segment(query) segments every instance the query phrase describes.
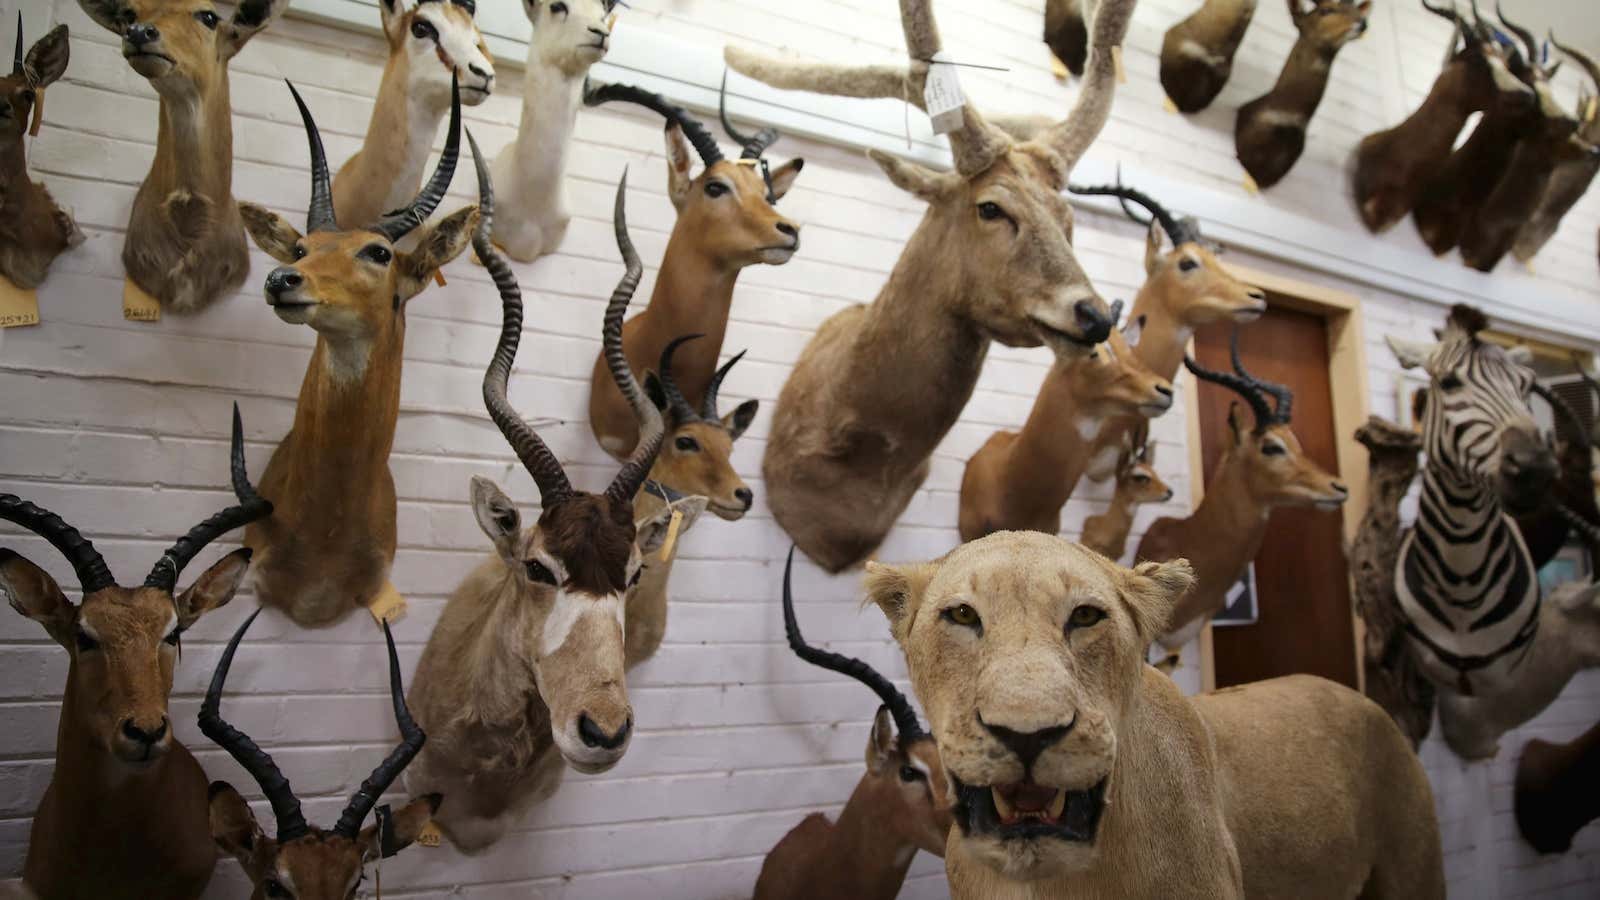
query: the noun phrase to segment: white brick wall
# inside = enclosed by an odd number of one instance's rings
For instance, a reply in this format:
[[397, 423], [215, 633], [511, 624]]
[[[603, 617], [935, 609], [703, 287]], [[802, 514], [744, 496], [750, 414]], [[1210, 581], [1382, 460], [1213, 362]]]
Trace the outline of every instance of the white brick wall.
[[[120, 317], [120, 249], [132, 195], [153, 154], [155, 95], [72, 0], [24, 0], [32, 38], [56, 20], [71, 23], [73, 60], [64, 82], [50, 90], [44, 130], [30, 148], [33, 169], [76, 214], [91, 240], [59, 261], [41, 293], [42, 326], [0, 333], [0, 487], [55, 509], [93, 538], [124, 581], [137, 578], [176, 534], [225, 502], [228, 406], [240, 401], [254, 473], [288, 427], [313, 335], [272, 317], [259, 294], [268, 261], [258, 252], [246, 288], [200, 316], [141, 326]], [[809, 810], [837, 810], [857, 778], [873, 699], [863, 688], [796, 662], [784, 647], [777, 598], [785, 538], [761, 503], [743, 523], [707, 519], [686, 539], [675, 574], [670, 628], [660, 653], [629, 679], [641, 731], [623, 764], [603, 777], [570, 776], [558, 795], [490, 854], [469, 861], [448, 850], [413, 849], [384, 867], [390, 896], [708, 898], [746, 895], [767, 849]], [[481, 269], [461, 261], [411, 306], [405, 382], [392, 466], [400, 500], [400, 547], [392, 578], [412, 603], [396, 634], [409, 673], [447, 594], [487, 548], [465, 504], [470, 474], [494, 476], [527, 508], [537, 493], [483, 414], [478, 386], [499, 325], [497, 300]], [[631, 164], [630, 227], [649, 269], [638, 296], [646, 297], [674, 215], [665, 198], [659, 119], [620, 107], [580, 114], [571, 183], [576, 219], [561, 254], [519, 269], [530, 325], [511, 390], [525, 414], [564, 421], [542, 431], [585, 484], [597, 485], [612, 471], [582, 422], [602, 306], [620, 271], [608, 223], [615, 178]], [[751, 349], [724, 393], [767, 403], [734, 459], [760, 498], [760, 462], [772, 401], [814, 326], [846, 303], [870, 301], [922, 211], [854, 150], [787, 138], [774, 152], [809, 162], [784, 211], [806, 223], [805, 250], [785, 268], [750, 268], [741, 279], [726, 347]], [[275, 753], [317, 821], [328, 821], [393, 739], [379, 640], [365, 619], [310, 633], [269, 614], [256, 626], [233, 668], [226, 714]], [[259, 37], [234, 63], [236, 195], [300, 217], [307, 192], [303, 133], [280, 78], [291, 74], [315, 111], [335, 163], [358, 147], [383, 62], [380, 39], [289, 18]], [[1518, 748], [1532, 734], [1567, 741], [1600, 715], [1600, 677], [1588, 673], [1536, 722], [1507, 738], [1498, 761], [1466, 767], [1434, 740], [1423, 751], [1437, 794], [1454, 897], [1592, 896], [1600, 879], [1600, 833], [1591, 827], [1569, 855], [1540, 861], [1515, 836], [1509, 786]], [[1385, 0], [1375, 12], [1371, 37], [1344, 50], [1299, 167], [1259, 203], [1337, 228], [1357, 248], [1367, 242], [1345, 200], [1344, 159], [1359, 136], [1398, 120], [1426, 90], [1443, 50], [1444, 23], [1399, 0]], [[1229, 85], [1211, 111], [1188, 120], [1163, 112], [1155, 58], [1162, 33], [1192, 2], [1143, 0], [1124, 55], [1129, 75], [1093, 160], [1120, 161], [1242, 196], [1231, 144], [1231, 110], [1270, 85], [1291, 38], [1285, 10], [1263, 3]], [[628, 23], [715, 48], [730, 39], [827, 55], [886, 56], [901, 44], [890, 0], [636, 0]], [[20, 615], [0, 615], [0, 875], [19, 871], [31, 812], [48, 781], [65, 654]], [[936, 454], [932, 475], [881, 552], [885, 559], [929, 557], [952, 547], [961, 465], [994, 428], [1018, 426], [1049, 363], [1047, 351], [995, 349], [968, 410]], [[954, 57], [1011, 66], [1010, 73], [962, 73], [971, 93], [1014, 109], [1066, 110], [1072, 93], [1046, 74], [1038, 0], [940, 1], [937, 8]], [[804, 565], [796, 576], [808, 635], [898, 675], [904, 670], [875, 612], [857, 612], [858, 577], [829, 578]], [[1380, 339], [1387, 332], [1423, 337], [1443, 316], [1437, 304], [1381, 294], [1355, 278], [1304, 273], [1236, 248], [1237, 261], [1348, 290], [1364, 298], [1374, 413], [1393, 415], [1395, 364]], [[221, 643], [254, 604], [247, 595], [194, 629], [172, 701], [178, 732], [210, 772], [257, 796], [246, 775], [195, 731], [192, 715]], [[1132, 298], [1142, 277], [1142, 235], [1125, 221], [1085, 212], [1078, 223], [1078, 254], [1106, 295]], [[1585, 200], [1539, 259], [1539, 283], [1597, 298], [1594, 245], [1600, 194]], [[495, 97], [465, 116], [488, 153], [515, 134], [521, 77], [507, 66]], [[1188, 497], [1181, 405], [1154, 427], [1177, 498]], [[5, 541], [72, 585], [67, 568], [44, 543], [4, 526]], [[941, 865], [924, 855], [914, 866], [906, 897], [943, 897]], [[1065, 511], [1069, 531], [1100, 507], [1107, 490], [1085, 483]], [[221, 865], [209, 897], [241, 896], [241, 874], [231, 861]], [[471, 177], [461, 177], [447, 209], [470, 201]], [[1421, 247], [1405, 224], [1384, 242]], [[1180, 508], [1144, 509], [1135, 529]], [[0, 21], [11, 22], [19, 0], [0, 0]], [[1569, 72], [1559, 87], [1569, 101], [1577, 86]], [[190, 567], [198, 573], [226, 543]]]

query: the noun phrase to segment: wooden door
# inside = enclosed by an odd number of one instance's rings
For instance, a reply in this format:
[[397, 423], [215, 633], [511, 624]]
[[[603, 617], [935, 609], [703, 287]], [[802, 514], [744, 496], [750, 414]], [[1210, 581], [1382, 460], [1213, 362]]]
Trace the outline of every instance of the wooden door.
[[[1282, 506], [1274, 511], [1255, 565], [1258, 614], [1257, 623], [1214, 628], [1215, 679], [1217, 688], [1294, 673], [1316, 674], [1355, 687], [1356, 679], [1352, 605], [1342, 538], [1342, 515], [1359, 515], [1355, 509], [1329, 512]], [[1292, 427], [1309, 457], [1330, 472], [1338, 473], [1330, 375], [1329, 342], [1326, 324], [1322, 317], [1286, 309], [1273, 297], [1268, 311], [1259, 321], [1240, 327], [1240, 351], [1245, 367], [1259, 378], [1287, 385], [1294, 394]], [[1220, 386], [1199, 381], [1200, 426], [1205, 476], [1208, 482], [1226, 447], [1228, 406], [1241, 398]], [[1196, 356], [1201, 365], [1218, 370], [1231, 371], [1228, 347], [1232, 324], [1202, 329], [1196, 336]], [[1240, 414], [1249, 422], [1249, 408], [1241, 402]]]

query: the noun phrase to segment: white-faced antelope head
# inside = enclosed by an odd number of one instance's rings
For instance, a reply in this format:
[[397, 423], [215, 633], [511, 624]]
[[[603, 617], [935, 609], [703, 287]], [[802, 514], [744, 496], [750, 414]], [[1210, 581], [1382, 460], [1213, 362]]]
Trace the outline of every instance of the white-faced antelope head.
[[646, 373], [645, 388], [652, 401], [665, 415], [667, 436], [651, 470], [651, 478], [679, 495], [706, 496], [708, 508], [721, 519], [732, 521], [742, 518], [753, 504], [754, 494], [734, 469], [731, 460], [732, 446], [754, 420], [760, 401], [747, 399], [726, 416], [719, 415], [717, 408], [718, 391], [729, 370], [744, 356], [742, 351], [718, 368], [709, 384], [699, 411], [690, 405], [671, 376], [671, 357], [679, 345], [703, 336], [689, 335], [674, 339], [663, 351], [658, 373]]
[[[624, 595], [641, 573], [641, 555], [635, 544], [634, 499], [650, 470], [663, 439], [663, 418], [638, 385], [620, 345], [623, 318], [643, 268], [627, 234], [624, 210], [626, 174], [618, 186], [615, 210], [616, 238], [627, 270], [608, 303], [603, 326], [603, 353], [618, 387], [639, 422], [640, 441], [603, 493], [575, 490], [558, 458], [507, 400], [507, 384], [522, 332], [522, 302], [515, 276], [490, 242], [493, 199], [486, 192], [479, 202], [483, 213], [472, 243], [503, 298], [503, 324], [500, 339], [484, 378], [484, 397], [488, 412], [540, 489], [542, 510], [535, 526], [523, 531], [517, 506], [495, 485], [485, 478], [472, 479], [472, 506], [479, 525], [490, 538], [521, 598], [533, 610], [526, 653], [541, 697], [548, 708], [552, 738], [567, 764], [589, 774], [609, 769], [623, 757], [634, 729], [624, 675]], [[481, 183], [487, 184], [487, 172], [473, 145]]]
[[495, 75], [492, 59], [475, 19], [476, 0], [420, 0], [408, 9], [401, 9], [399, 0], [380, 0], [379, 6], [383, 29], [390, 48], [389, 67], [405, 66], [407, 93], [440, 108], [452, 102], [452, 80], [458, 78], [462, 105], [473, 106], [481, 104], [492, 92]]
[[27, 173], [24, 134], [37, 131], [42, 114], [44, 89], [61, 77], [69, 61], [68, 26], [59, 24], [24, 53], [22, 18], [19, 10], [13, 71], [0, 79], [0, 197], [4, 197], [4, 214], [0, 216], [0, 276], [25, 290], [39, 286], [56, 256], [85, 239], [70, 215], [55, 203], [43, 185], [33, 182]]
[[254, 778], [272, 808], [276, 822], [276, 836], [268, 838], [242, 796], [228, 782], [214, 781], [209, 790], [211, 832], [218, 847], [236, 858], [253, 884], [252, 900], [353, 900], [370, 860], [389, 857], [412, 844], [442, 800], [436, 793], [415, 799], [396, 812], [380, 807], [375, 824], [361, 828], [377, 800], [423, 747], [426, 736], [412, 718], [405, 703], [399, 663], [389, 624], [383, 624], [388, 656], [392, 703], [402, 742], [362, 782], [330, 831], [309, 825], [290, 784], [273, 759], [248, 736], [220, 717], [221, 695], [239, 643], [260, 612], [259, 608], [237, 629], [220, 658], [199, 713], [199, 727], [206, 736], [225, 750]]
[[525, 13], [533, 25], [532, 54], [544, 63], [569, 76], [580, 75], [604, 56], [608, 49], [617, 0], [522, 0]]

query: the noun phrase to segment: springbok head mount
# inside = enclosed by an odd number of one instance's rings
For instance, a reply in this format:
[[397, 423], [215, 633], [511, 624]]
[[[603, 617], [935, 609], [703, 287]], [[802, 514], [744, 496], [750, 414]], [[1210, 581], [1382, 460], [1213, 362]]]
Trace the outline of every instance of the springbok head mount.
[[254, 887], [253, 900], [280, 898], [296, 900], [344, 900], [354, 897], [368, 860], [391, 856], [413, 842], [442, 800], [438, 793], [417, 798], [398, 811], [381, 808], [375, 825], [361, 827], [377, 800], [422, 748], [426, 736], [412, 718], [405, 703], [399, 661], [387, 622], [383, 627], [387, 645], [392, 703], [402, 741], [359, 786], [330, 831], [308, 825], [291, 785], [272, 758], [247, 735], [220, 718], [221, 695], [239, 643], [260, 612], [258, 608], [235, 632], [219, 661], [199, 713], [199, 727], [206, 736], [225, 750], [254, 778], [272, 808], [276, 822], [276, 837], [268, 838], [239, 792], [225, 781], [212, 782], [209, 792], [211, 833], [218, 846], [238, 859]]
[[807, 645], [796, 618], [791, 585], [794, 550], [791, 546], [784, 571], [783, 602], [786, 637], [793, 652], [807, 663], [857, 679], [874, 692], [882, 702], [875, 716], [866, 751], [867, 770], [862, 786], [871, 791], [878, 807], [877, 820], [882, 826], [897, 830], [901, 839], [939, 857], [944, 855], [947, 836], [954, 821], [948, 798], [950, 790], [933, 736], [924, 730], [913, 707], [892, 682], [862, 661]]
[[1250, 494], [1263, 509], [1276, 505], [1299, 505], [1331, 510], [1340, 507], [1348, 497], [1348, 489], [1333, 476], [1307, 457], [1291, 426], [1293, 396], [1287, 387], [1257, 378], [1243, 367], [1238, 348], [1238, 332], [1235, 328], [1230, 345], [1233, 374], [1205, 369], [1187, 355], [1184, 360], [1185, 367], [1198, 378], [1220, 385], [1240, 395], [1250, 407], [1254, 416], [1253, 428], [1245, 431], [1237, 415], [1237, 404], [1230, 406], [1228, 418], [1229, 432], [1229, 454], [1242, 454]]
[[137, 73], [150, 80], [158, 93], [175, 97], [209, 93], [214, 88], [225, 83], [227, 65], [243, 46], [287, 9], [290, 0], [240, 0], [231, 19], [223, 20], [207, 0], [79, 0], [79, 4], [92, 20], [121, 38], [123, 56]]
[[619, 0], [522, 0], [525, 12], [534, 29], [532, 55], [545, 64], [555, 68], [567, 77], [575, 78], [604, 57], [608, 49], [613, 23], [613, 13]]
[[1368, 26], [1367, 18], [1371, 10], [1371, 0], [1288, 0], [1288, 7], [1292, 22], [1302, 37], [1330, 51], [1334, 51], [1364, 34]]
[[479, 171], [482, 216], [472, 241], [502, 297], [503, 325], [500, 340], [484, 377], [483, 390], [487, 411], [539, 488], [542, 510], [536, 525], [524, 531], [517, 507], [493, 482], [479, 476], [472, 480], [472, 506], [479, 525], [490, 538], [526, 613], [527, 654], [542, 698], [549, 710], [553, 740], [569, 766], [590, 774], [611, 768], [623, 757], [632, 734], [633, 721], [624, 679], [624, 599], [642, 569], [632, 505], [652, 466], [663, 439], [663, 417], [642, 391], [624, 356], [621, 331], [625, 312], [642, 274], [642, 266], [627, 233], [624, 211], [626, 172], [618, 186], [614, 218], [617, 242], [627, 269], [608, 303], [603, 324], [603, 352], [614, 381], [639, 420], [640, 438], [632, 454], [601, 494], [574, 489], [560, 461], [507, 400], [507, 384], [522, 332], [522, 302], [515, 276], [489, 241], [494, 203], [484, 164], [472, 144]]
[[679, 345], [703, 336], [698, 334], [677, 337], [663, 349], [658, 373], [647, 373], [644, 386], [654, 405], [665, 413], [667, 436], [651, 471], [651, 479], [680, 494], [706, 496], [708, 508], [720, 518], [731, 521], [742, 518], [753, 504], [753, 492], [734, 470], [731, 460], [732, 444], [744, 433], [758, 412], [759, 400], [746, 400], [724, 417], [717, 412], [718, 390], [729, 371], [745, 354], [738, 353], [716, 370], [707, 387], [701, 409], [692, 408], [671, 376], [671, 358]]
[[23, 23], [19, 10], [13, 70], [10, 74], [0, 79], [0, 141], [8, 145], [21, 139], [24, 132], [36, 127], [43, 108], [39, 95], [51, 84], [60, 78], [68, 65], [69, 55], [68, 27], [63, 24], [55, 27], [24, 53]]
[[406, 67], [407, 95], [440, 106], [452, 102], [452, 76], [460, 81], [461, 102], [469, 106], [480, 105], [492, 92], [495, 72], [491, 56], [475, 21], [476, 0], [418, 0], [409, 8], [404, 8], [401, 0], [378, 0], [381, 22], [390, 49], [389, 66], [402, 65]]
[[[741, 266], [762, 263], [779, 266], [789, 261], [800, 246], [800, 226], [776, 211], [774, 204], [788, 192], [804, 165], [803, 159], [793, 159], [771, 170], [760, 156], [777, 135], [768, 129], [741, 143], [745, 148], [739, 162], [725, 159], [713, 135], [684, 109], [656, 94], [631, 85], [608, 84], [585, 89], [584, 103], [592, 107], [616, 100], [640, 105], [659, 113], [666, 121], [666, 140], [669, 171], [668, 194], [679, 215], [676, 230], [700, 236], [705, 252], [722, 263]], [[691, 145], [705, 167], [698, 176], [692, 176]]]
[[1126, 491], [1134, 503], [1155, 503], [1166, 502], [1172, 498], [1174, 492], [1155, 471], [1156, 444], [1148, 438], [1148, 423], [1140, 422], [1137, 427], [1123, 432], [1123, 447], [1119, 455], [1116, 473], [1118, 489]]
[[1513, 513], [1538, 509], [1557, 473], [1556, 459], [1539, 432], [1527, 400], [1535, 385], [1530, 352], [1524, 347], [1506, 349], [1479, 336], [1488, 326], [1487, 317], [1475, 307], [1456, 305], [1434, 344], [1386, 336], [1386, 341], [1404, 369], [1422, 367], [1431, 379], [1422, 407], [1422, 436], [1428, 467], [1463, 488], [1480, 487], [1496, 495]]
[[[1079, 264], [1072, 247], [1073, 211], [1061, 194], [1070, 173], [1103, 126], [1115, 85], [1111, 48], [1121, 43], [1134, 5], [1126, 0], [1101, 0], [1091, 27], [1091, 59], [1073, 112], [1067, 119], [1040, 127], [1028, 139], [1016, 143], [1006, 131], [986, 121], [970, 102], [962, 108], [963, 124], [948, 134], [955, 170], [939, 172], [877, 150], [868, 153], [895, 185], [930, 204], [919, 232], [933, 247], [963, 247], [961, 254], [939, 252], [940, 282], [959, 286], [963, 314], [995, 340], [1015, 346], [1047, 345], [1062, 359], [1080, 358], [1107, 336], [1117, 321]], [[838, 65], [771, 59], [732, 45], [724, 51], [729, 67], [777, 88], [851, 97], [901, 99], [925, 109], [924, 88], [942, 42], [928, 0], [901, 0], [902, 25], [910, 61], [904, 67]]]
[[479, 212], [470, 206], [423, 230], [413, 252], [399, 252], [394, 244], [421, 225], [443, 199], [457, 163], [460, 131], [459, 89], [453, 82], [450, 120], [445, 147], [433, 175], [409, 205], [385, 214], [369, 228], [343, 229], [335, 220], [328, 166], [316, 123], [292, 83], [290, 87], [307, 131], [311, 160], [312, 188], [305, 235], [300, 233], [287, 220], [256, 204], [240, 203], [240, 212], [255, 243], [281, 264], [268, 274], [265, 285], [266, 300], [281, 320], [294, 324], [307, 324], [325, 337], [367, 342], [403, 322], [404, 303], [421, 292], [436, 271], [459, 255], [468, 244]]
[[271, 514], [272, 505], [257, 495], [246, 474], [241, 421], [235, 406], [231, 453], [232, 483], [239, 503], [202, 521], [164, 552], [139, 588], [120, 587], [92, 543], [55, 514], [11, 494], [0, 494], [0, 516], [45, 539], [66, 557], [81, 583], [82, 601], [73, 607], [51, 575], [14, 551], [0, 547], [0, 589], [14, 609], [37, 622], [69, 652], [71, 659], [62, 714], [88, 735], [92, 743], [130, 771], [148, 768], [171, 748], [172, 736], [167, 710], [181, 634], [205, 613], [228, 603], [244, 579], [250, 557], [249, 549], [234, 550], [207, 569], [186, 591], [176, 593], [176, 582], [184, 567], [209, 543], [227, 532]]

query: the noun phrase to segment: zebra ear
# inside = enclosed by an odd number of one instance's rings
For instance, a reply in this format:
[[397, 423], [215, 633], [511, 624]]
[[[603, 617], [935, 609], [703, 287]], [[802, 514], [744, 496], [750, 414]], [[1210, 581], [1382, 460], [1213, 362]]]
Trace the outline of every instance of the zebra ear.
[[1435, 344], [1407, 340], [1385, 335], [1385, 340], [1402, 367], [1408, 369], [1424, 366], [1427, 362], [1436, 346]]
[[1506, 350], [1509, 361], [1525, 367], [1531, 367], [1534, 361], [1534, 354], [1531, 348], [1526, 345], [1517, 345]]

